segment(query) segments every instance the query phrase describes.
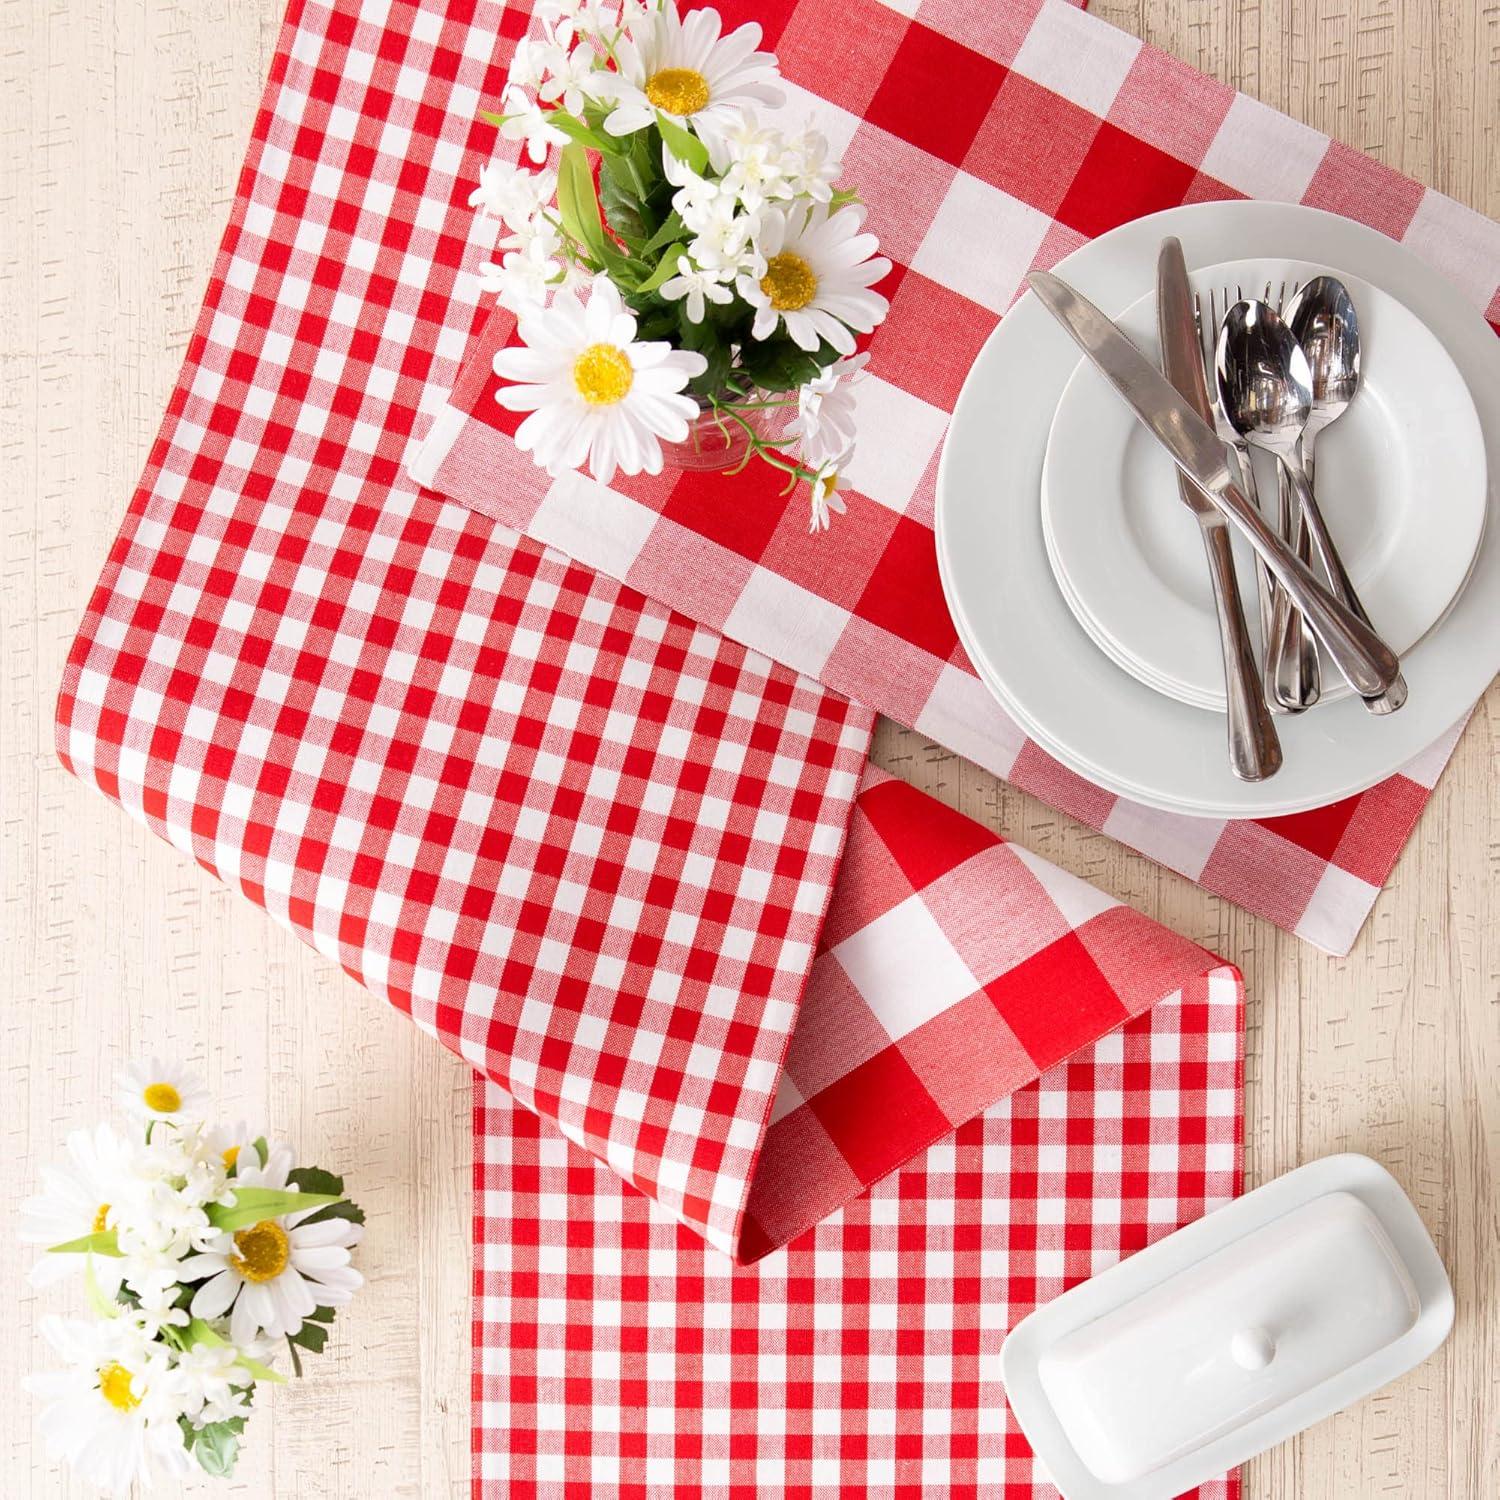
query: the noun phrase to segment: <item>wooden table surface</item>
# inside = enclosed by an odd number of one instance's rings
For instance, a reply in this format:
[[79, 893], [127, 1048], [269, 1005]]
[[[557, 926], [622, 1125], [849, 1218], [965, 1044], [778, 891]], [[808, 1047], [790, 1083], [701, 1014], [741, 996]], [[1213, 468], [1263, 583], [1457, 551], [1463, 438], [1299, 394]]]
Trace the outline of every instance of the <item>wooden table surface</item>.
[[[370, 1282], [309, 1379], [265, 1402], [234, 1483], [199, 1482], [202, 1495], [459, 1496], [468, 1481], [469, 1072], [459, 1061], [59, 768], [51, 748], [51, 711], [68, 644], [152, 440], [199, 306], [278, 29], [282, 0], [5, 0], [0, 9], [0, 378], [0, 693], [0, 1060], [0, 1186], [5, 1225], [67, 1129], [110, 1112], [113, 1077], [126, 1059], [152, 1053], [187, 1057], [209, 1078], [226, 1118], [251, 1117], [349, 1176], [370, 1217], [362, 1264]], [[1247, 1469], [1247, 1497], [1472, 1497], [1500, 1495], [1500, 1192], [1500, 901], [1500, 689], [1491, 687], [1351, 957], [1334, 961], [924, 741], [887, 723], [878, 736], [879, 763], [1241, 965], [1248, 983], [1247, 1164], [1251, 1184], [1334, 1149], [1366, 1150], [1388, 1164], [1417, 1202], [1458, 1287], [1458, 1326], [1443, 1352], [1403, 1380]], [[1106, 18], [1487, 214], [1500, 217], [1500, 5], [1494, 0], [1098, 0]], [[6, 1335], [0, 1345], [0, 1495], [78, 1495], [41, 1454], [20, 1377], [48, 1360], [35, 1320], [68, 1304], [66, 1292], [33, 1293], [22, 1278], [30, 1259], [0, 1232]]]

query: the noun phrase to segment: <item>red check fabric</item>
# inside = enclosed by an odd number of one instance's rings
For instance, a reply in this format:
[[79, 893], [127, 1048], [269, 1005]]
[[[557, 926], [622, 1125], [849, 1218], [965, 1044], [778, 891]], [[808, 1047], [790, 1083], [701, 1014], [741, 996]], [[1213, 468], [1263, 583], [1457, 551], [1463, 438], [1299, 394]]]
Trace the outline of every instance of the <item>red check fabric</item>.
[[[864, 770], [872, 714], [834, 691], [471, 509], [419, 491], [401, 472], [410, 435], [437, 409], [479, 324], [471, 267], [481, 249], [465, 199], [491, 138], [474, 113], [499, 88], [515, 22], [498, 4], [301, 3], [289, 10], [228, 229], [165, 422], [71, 651], [56, 715], [63, 762], [468, 1059], [488, 1080], [479, 1126], [503, 1139], [567, 1140], [578, 1193], [535, 1201], [537, 1232], [583, 1237], [593, 1224], [579, 1163], [681, 1227], [684, 1254], [773, 1265], [777, 1249], [926, 1149], [925, 1164], [903, 1189], [913, 1212], [930, 1176], [935, 1225], [994, 1211], [1022, 1250], [1047, 1159], [1011, 1178], [943, 1168], [957, 1125], [1165, 999], [1183, 1060], [1238, 1055], [1241, 982], [1216, 959], [907, 788]], [[1106, 1149], [1090, 1186], [1069, 1167], [1072, 1201], [1164, 1228], [1232, 1192], [1234, 1162], [1168, 1172], [1166, 1156], [1135, 1158], [1115, 1192]], [[1097, 1074], [1100, 1110], [1129, 1138], [1170, 1118], [1173, 1150], [1204, 1147], [1211, 1114], [1238, 1146], [1238, 1108], [1197, 1063], [1127, 1090]], [[881, 1259], [818, 1269], [847, 1326], [879, 1323]], [[909, 1261], [903, 1293], [972, 1326], [982, 1282]], [[948, 1393], [956, 1432], [996, 1420], [966, 1375]], [[902, 1407], [930, 1357], [903, 1335], [895, 1348]], [[524, 1425], [497, 1434], [476, 1411], [486, 1451], [526, 1449]], [[657, 1313], [692, 1328], [691, 1275]], [[800, 1281], [781, 1297], [814, 1326], [821, 1315]], [[702, 1419], [717, 1431], [728, 1420], [717, 1392]], [[489, 1304], [475, 1307], [479, 1341], [491, 1339]], [[1002, 1464], [1030, 1464], [1013, 1433]], [[734, 1408], [758, 1413], [758, 1398], [735, 1389]], [[757, 1467], [759, 1489], [787, 1488]]]
[[1397, 775], [1357, 797], [1298, 816], [1229, 822], [1157, 812], [1093, 785], [1047, 756], [991, 699], [961, 649], [940, 587], [932, 531], [936, 468], [946, 424], [971, 361], [1034, 267], [1045, 267], [1117, 224], [1185, 202], [1245, 196], [1296, 201], [1342, 213], [1402, 240], [1500, 323], [1500, 226], [1058, 0], [1004, 0], [984, 6], [925, 0], [890, 8], [869, 0], [724, 0], [725, 22], [761, 19], [789, 86], [788, 120], [814, 119], [842, 155], [895, 269], [881, 288], [891, 300], [890, 317], [869, 342], [871, 369], [858, 394], [849, 512], [831, 536], [808, 536], [805, 515], [778, 500], [779, 476], [754, 466], [735, 479], [730, 504], [722, 476], [669, 473], [599, 484], [576, 475], [552, 482], [509, 439], [520, 417], [497, 406], [490, 358], [511, 336], [511, 315], [495, 310], [414, 467], [428, 484], [596, 567], [927, 735], [1064, 811], [1332, 953], [1349, 951], [1457, 740], [1461, 725]]
[[[474, 1455], [477, 1500], [540, 1496], [974, 1496], [1057, 1500], [1007, 1409], [997, 1364], [1006, 1331], [1035, 1306], [1226, 1201], [1239, 1191], [1241, 998], [1232, 976], [1224, 972], [1196, 982], [976, 1118], [783, 1250], [739, 1272], [490, 1087], [476, 1095]], [[1200, 1488], [1202, 1500], [1233, 1500], [1240, 1488], [1235, 1476]]]

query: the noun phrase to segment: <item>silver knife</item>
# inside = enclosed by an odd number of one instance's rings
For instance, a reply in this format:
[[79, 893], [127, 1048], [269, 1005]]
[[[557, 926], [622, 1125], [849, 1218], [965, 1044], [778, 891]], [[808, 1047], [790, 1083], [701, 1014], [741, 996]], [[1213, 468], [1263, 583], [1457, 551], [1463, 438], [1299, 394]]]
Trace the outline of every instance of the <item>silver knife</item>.
[[[1227, 522], [1180, 469], [1176, 477], [1180, 498], [1198, 519], [1206, 551], [1220, 633], [1226, 692], [1230, 763], [1233, 773], [1243, 781], [1258, 782], [1273, 776], [1283, 764], [1282, 748], [1262, 690], [1234, 570]], [[1158, 325], [1164, 375], [1205, 423], [1213, 424], [1204, 365], [1181, 242], [1173, 236], [1162, 240], [1157, 267]]]
[[1399, 659], [1369, 626], [1334, 597], [1267, 524], [1230, 478], [1225, 448], [1214, 431], [1183, 399], [1167, 379], [1098, 308], [1050, 272], [1032, 272], [1027, 283], [1181, 469], [1229, 521], [1236, 526], [1290, 596], [1343, 675], [1363, 697], [1378, 696], [1400, 673]]

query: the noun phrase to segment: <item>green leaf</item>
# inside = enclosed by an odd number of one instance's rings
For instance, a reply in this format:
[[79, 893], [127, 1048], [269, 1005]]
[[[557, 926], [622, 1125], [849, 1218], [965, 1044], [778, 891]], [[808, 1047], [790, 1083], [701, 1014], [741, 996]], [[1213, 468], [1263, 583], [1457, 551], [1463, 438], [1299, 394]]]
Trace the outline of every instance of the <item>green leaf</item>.
[[600, 210], [586, 154], [582, 146], [572, 143], [560, 152], [557, 198], [560, 218], [565, 231], [583, 246], [601, 264], [605, 259], [605, 239]]
[[259, 1159], [261, 1167], [265, 1167], [269, 1154], [269, 1146], [266, 1136], [259, 1136], [252, 1143]]
[[594, 128], [565, 110], [556, 110], [546, 113], [546, 121], [565, 134], [572, 140], [608, 156], [621, 155], [627, 148], [621, 138], [613, 136], [602, 130]]
[[481, 109], [478, 113], [480, 118], [498, 128], [508, 122], [514, 116], [499, 114]]
[[616, 164], [605, 159], [601, 166], [599, 185], [601, 207], [605, 222], [610, 230], [639, 253], [644, 242], [648, 237], [640, 199], [631, 186], [621, 182], [614, 168]]
[[709, 162], [708, 152], [703, 143], [686, 129], [658, 111], [657, 121], [664, 143], [673, 156], [688, 166], [691, 171], [701, 176]]
[[323, 1352], [329, 1333], [328, 1328], [315, 1321], [309, 1321], [303, 1323], [296, 1333], [288, 1336], [290, 1343], [315, 1353]]
[[115, 1229], [107, 1229], [60, 1244], [49, 1247], [48, 1253], [92, 1253], [110, 1257], [119, 1258], [124, 1254], [118, 1248]]
[[338, 1201], [339, 1194], [295, 1192], [248, 1186], [235, 1188], [236, 1204], [231, 1208], [211, 1203], [205, 1210], [210, 1223], [222, 1231], [230, 1231], [301, 1210], [316, 1208]]
[[648, 256], [679, 239], [685, 233], [685, 227], [679, 213], [674, 209], [652, 237], [641, 249], [642, 255]]
[[835, 189], [832, 193], [829, 204], [829, 210], [830, 214], [841, 207], [852, 203], [856, 204], [864, 202], [856, 189]]
[[192, 1448], [193, 1454], [205, 1472], [215, 1477], [225, 1477], [232, 1473], [238, 1454], [240, 1433], [244, 1425], [244, 1418], [236, 1418], [207, 1425], [196, 1431]]
[[676, 243], [663, 253], [660, 261], [652, 273], [636, 290], [638, 294], [645, 294], [654, 291], [678, 273], [678, 263], [680, 256], [686, 252], [686, 246]]
[[313, 1224], [333, 1219], [341, 1219], [358, 1225], [366, 1222], [365, 1212], [350, 1200], [342, 1200], [307, 1217], [302, 1224]]
[[313, 1167], [298, 1167], [287, 1173], [287, 1185], [296, 1187], [305, 1193], [328, 1194], [336, 1197], [342, 1195], [344, 1190], [343, 1178], [324, 1169]]
[[824, 364], [815, 354], [803, 350], [784, 335], [763, 341], [751, 340], [741, 348], [741, 365], [761, 390], [777, 392], [795, 389], [816, 376]]

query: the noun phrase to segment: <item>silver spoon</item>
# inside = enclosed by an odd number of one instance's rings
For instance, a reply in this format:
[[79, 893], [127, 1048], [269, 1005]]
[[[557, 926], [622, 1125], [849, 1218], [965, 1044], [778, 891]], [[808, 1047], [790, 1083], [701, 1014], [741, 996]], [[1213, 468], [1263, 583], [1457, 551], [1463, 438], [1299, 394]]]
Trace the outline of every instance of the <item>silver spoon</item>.
[[[1296, 292], [1287, 306], [1285, 320], [1308, 361], [1311, 378], [1312, 405], [1299, 447], [1315, 511], [1315, 441], [1321, 431], [1345, 412], [1359, 390], [1361, 343], [1357, 312], [1348, 291], [1337, 278], [1325, 275], [1313, 278]], [[1320, 559], [1338, 596], [1367, 620], [1341, 559], [1330, 542], [1327, 551], [1319, 544]], [[1407, 698], [1404, 680], [1399, 679], [1383, 696], [1366, 701], [1374, 712], [1395, 712]]]
[[[1335, 595], [1368, 626], [1370, 620], [1357, 599], [1313, 495], [1302, 462], [1300, 441], [1313, 409], [1313, 378], [1309, 361], [1287, 324], [1265, 303], [1242, 301], [1230, 309], [1222, 326], [1216, 351], [1216, 374], [1225, 416], [1250, 444], [1274, 453], [1284, 468]], [[1372, 713], [1385, 714], [1398, 709], [1408, 696], [1404, 679], [1398, 675], [1384, 693], [1363, 700]]]

